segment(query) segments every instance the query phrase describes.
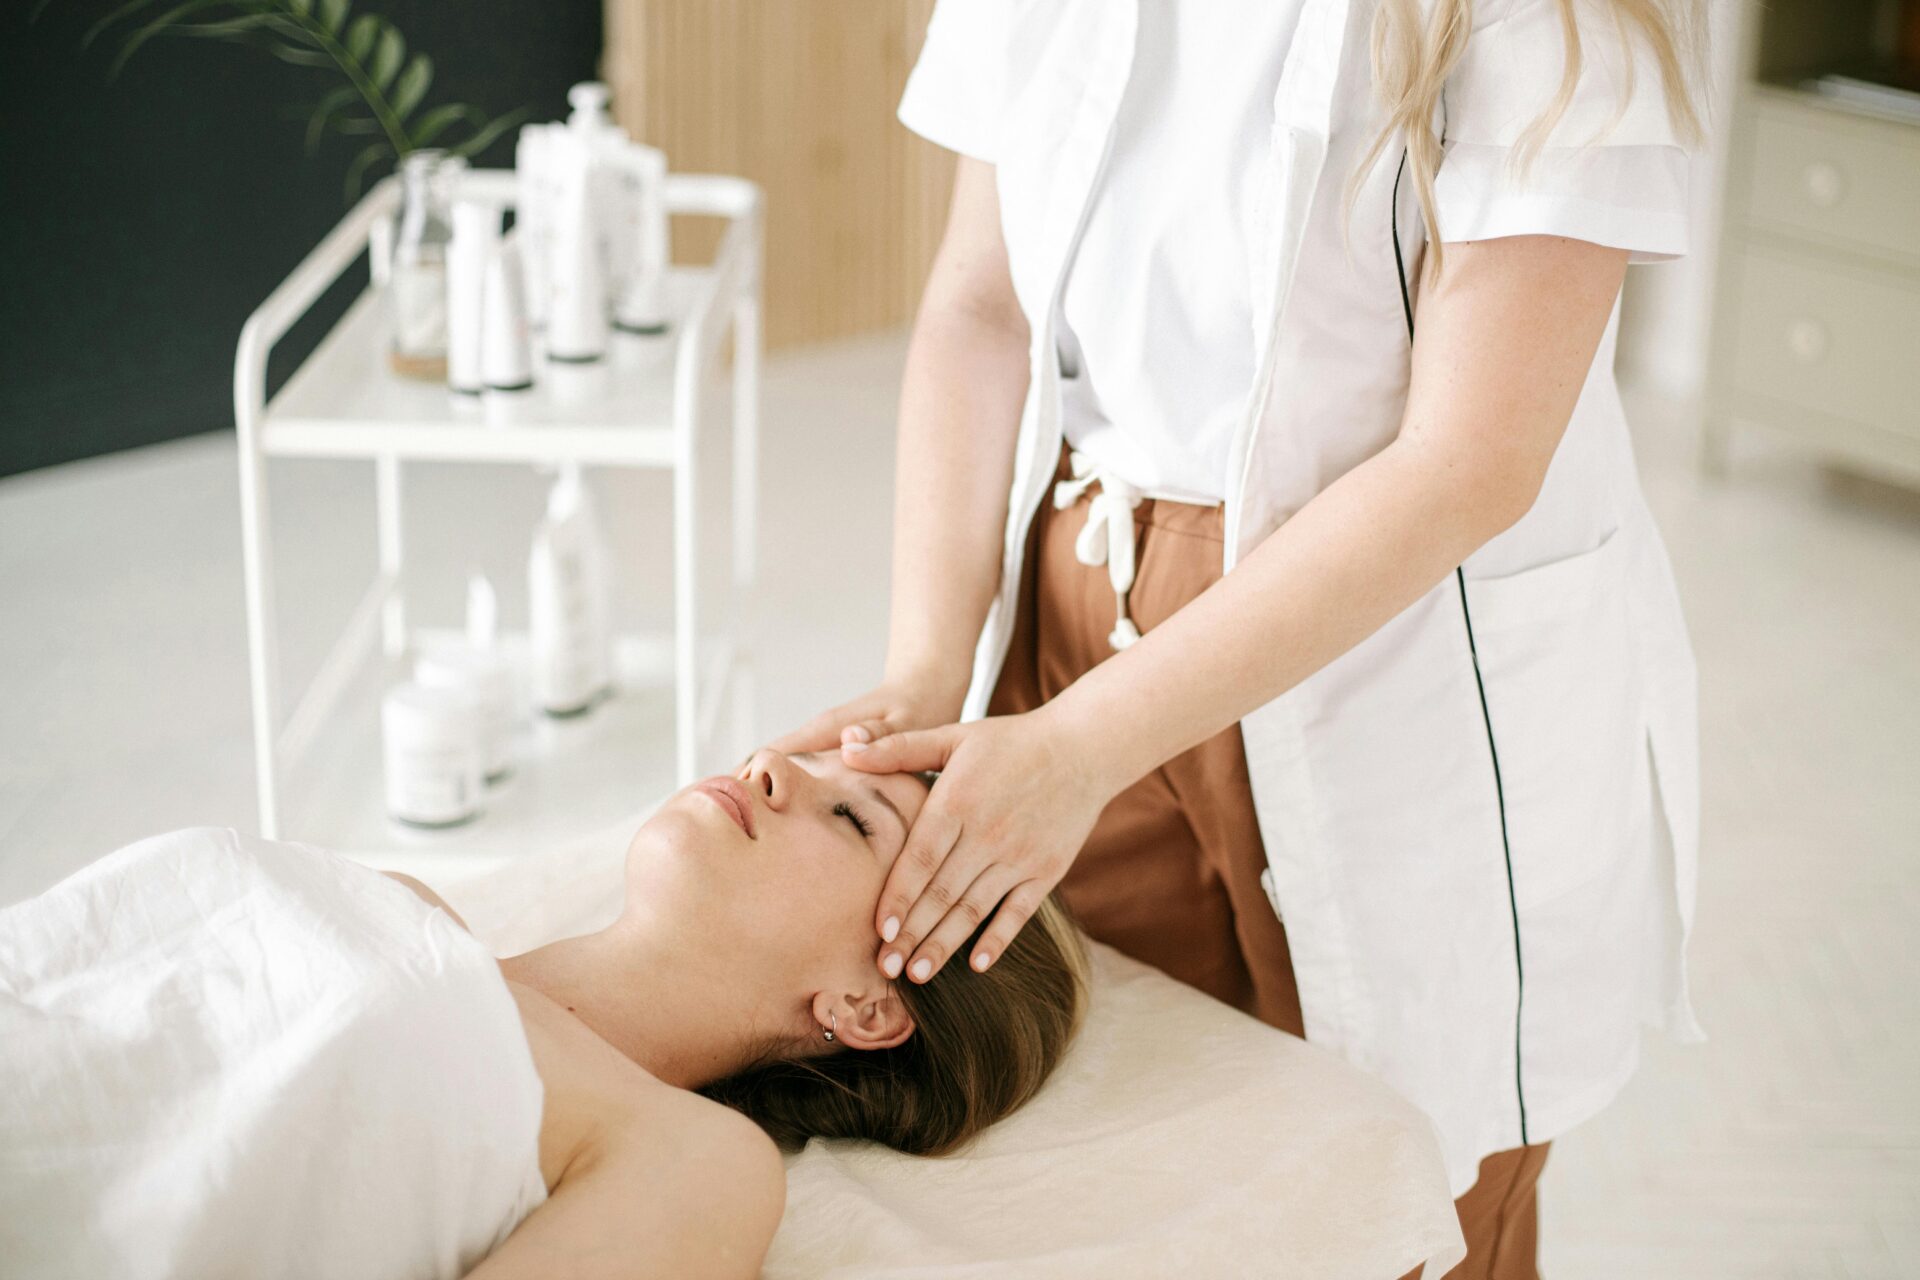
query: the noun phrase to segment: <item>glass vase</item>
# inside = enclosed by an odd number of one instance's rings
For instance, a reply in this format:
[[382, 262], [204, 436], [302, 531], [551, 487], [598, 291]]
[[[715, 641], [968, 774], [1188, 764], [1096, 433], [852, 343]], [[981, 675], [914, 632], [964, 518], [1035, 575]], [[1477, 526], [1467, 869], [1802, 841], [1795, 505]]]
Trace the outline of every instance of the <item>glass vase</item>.
[[451, 208], [455, 185], [466, 166], [465, 160], [437, 149], [418, 149], [404, 157], [400, 166], [403, 194], [394, 243], [389, 287], [393, 328], [390, 363], [396, 374], [440, 382], [446, 378], [447, 336], [446, 259], [451, 236]]

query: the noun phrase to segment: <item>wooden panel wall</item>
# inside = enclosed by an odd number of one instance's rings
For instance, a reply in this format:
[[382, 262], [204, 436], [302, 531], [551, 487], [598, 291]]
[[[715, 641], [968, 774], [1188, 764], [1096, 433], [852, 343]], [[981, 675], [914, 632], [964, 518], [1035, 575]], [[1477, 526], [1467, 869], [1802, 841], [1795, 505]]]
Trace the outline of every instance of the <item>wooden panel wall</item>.
[[[766, 335], [770, 345], [790, 345], [898, 326], [910, 320], [942, 228], [951, 187], [953, 158], [899, 126], [893, 114], [922, 40], [933, 0], [607, 0], [605, 77], [613, 87], [616, 114], [633, 135], [666, 151], [672, 170], [738, 173], [762, 183], [768, 199]], [[712, 252], [711, 230], [684, 221], [674, 228], [677, 257], [698, 259]]]

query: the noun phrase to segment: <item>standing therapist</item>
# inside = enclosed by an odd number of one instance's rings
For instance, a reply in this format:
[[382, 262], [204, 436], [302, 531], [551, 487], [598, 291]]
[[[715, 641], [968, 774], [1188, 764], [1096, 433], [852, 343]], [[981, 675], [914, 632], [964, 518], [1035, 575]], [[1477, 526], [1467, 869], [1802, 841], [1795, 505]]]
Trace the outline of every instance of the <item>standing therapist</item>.
[[1681, 65], [1698, 14], [1674, 0], [943, 0], [899, 110], [907, 126], [962, 155], [949, 223], [913, 335], [901, 403], [890, 646], [883, 683], [776, 744], [789, 751], [840, 747], [860, 769], [942, 771], [876, 909], [884, 971], [918, 982], [952, 957], [984, 969], [1056, 884], [1093, 935], [1381, 1075], [1427, 1111], [1438, 1129], [1471, 1250], [1460, 1276], [1534, 1276], [1534, 1187], [1549, 1140], [1599, 1111], [1631, 1076], [1643, 1022], [1696, 1037], [1682, 965], [1695, 888], [1697, 759], [1693, 663], [1665, 553], [1641, 494], [1612, 370], [1618, 297], [1626, 266], [1685, 252], [1687, 153], [1698, 129]]

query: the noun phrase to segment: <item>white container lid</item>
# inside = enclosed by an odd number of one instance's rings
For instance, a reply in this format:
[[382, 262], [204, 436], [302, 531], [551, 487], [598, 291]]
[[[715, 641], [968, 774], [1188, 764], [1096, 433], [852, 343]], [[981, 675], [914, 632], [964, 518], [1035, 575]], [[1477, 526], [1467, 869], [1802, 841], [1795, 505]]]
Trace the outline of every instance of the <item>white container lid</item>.
[[473, 739], [478, 733], [479, 708], [473, 696], [464, 689], [455, 687], [431, 687], [415, 682], [395, 685], [382, 700], [382, 725], [387, 734], [412, 740]]
[[511, 704], [514, 687], [514, 666], [503, 653], [455, 643], [428, 650], [417, 657], [414, 670], [415, 684], [430, 689], [470, 689], [492, 708], [498, 702]]

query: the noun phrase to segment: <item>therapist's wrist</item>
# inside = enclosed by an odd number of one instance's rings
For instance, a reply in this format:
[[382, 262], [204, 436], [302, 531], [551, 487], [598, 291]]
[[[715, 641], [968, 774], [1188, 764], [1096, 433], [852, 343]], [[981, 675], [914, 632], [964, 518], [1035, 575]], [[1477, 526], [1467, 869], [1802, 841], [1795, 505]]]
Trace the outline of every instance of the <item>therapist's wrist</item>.
[[971, 678], [971, 655], [918, 655], [897, 659], [890, 654], [883, 670], [882, 683], [892, 688], [908, 692], [924, 711], [936, 717], [936, 723], [949, 723], [958, 719], [963, 709]]
[[1127, 725], [1117, 724], [1088, 705], [1088, 699], [1075, 697], [1071, 686], [1050, 701], [1025, 714], [1034, 729], [1048, 745], [1050, 755], [1071, 771], [1080, 786], [1104, 803], [1112, 800], [1155, 766], [1138, 764], [1138, 743], [1131, 740]]

